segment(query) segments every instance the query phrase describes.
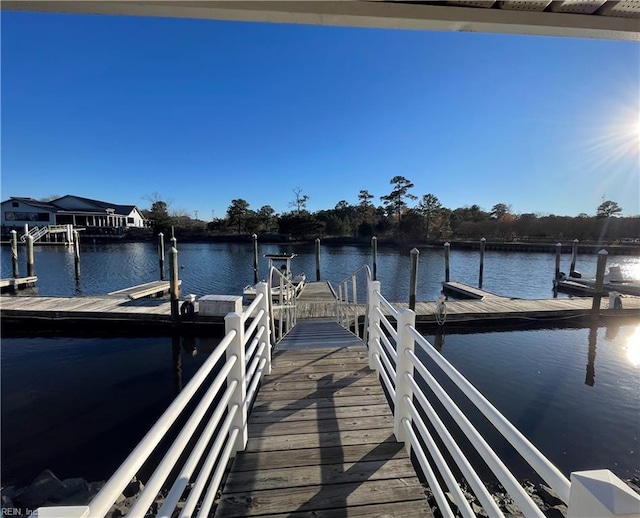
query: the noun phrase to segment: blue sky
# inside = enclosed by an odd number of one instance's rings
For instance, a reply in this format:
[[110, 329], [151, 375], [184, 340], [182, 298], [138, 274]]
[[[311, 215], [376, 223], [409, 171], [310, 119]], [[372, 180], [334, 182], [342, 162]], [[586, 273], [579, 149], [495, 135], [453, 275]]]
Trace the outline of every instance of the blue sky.
[[146, 208], [155, 192], [177, 209], [206, 220], [223, 215], [233, 198], [245, 198], [253, 209], [269, 204], [278, 212], [288, 211], [297, 186], [309, 197], [308, 210], [333, 208], [340, 199], [356, 204], [358, 191], [365, 188], [377, 197], [390, 193], [392, 176], [403, 175], [414, 183], [414, 195], [435, 194], [450, 209], [476, 203], [488, 211], [496, 202], [511, 205], [513, 211], [563, 215], [594, 214], [603, 196], [619, 203], [625, 215], [640, 215], [640, 44], [631, 42], [464, 33], [366, 29], [174, 19], [2, 12], [2, 196], [44, 197], [72, 194]]

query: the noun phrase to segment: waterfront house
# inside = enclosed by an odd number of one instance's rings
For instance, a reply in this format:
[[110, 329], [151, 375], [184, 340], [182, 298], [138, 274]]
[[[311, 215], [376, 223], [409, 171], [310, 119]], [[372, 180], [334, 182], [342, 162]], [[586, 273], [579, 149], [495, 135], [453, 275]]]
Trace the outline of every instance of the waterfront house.
[[2, 234], [6, 235], [10, 230], [15, 229], [22, 234], [25, 224], [32, 226], [73, 225], [90, 233], [121, 233], [130, 228], [142, 228], [146, 226], [146, 221], [139, 209], [133, 205], [123, 205], [85, 198], [73, 195], [66, 195], [49, 201], [39, 201], [32, 198], [22, 197], [12, 197], [2, 202], [1, 207], [1, 214]]

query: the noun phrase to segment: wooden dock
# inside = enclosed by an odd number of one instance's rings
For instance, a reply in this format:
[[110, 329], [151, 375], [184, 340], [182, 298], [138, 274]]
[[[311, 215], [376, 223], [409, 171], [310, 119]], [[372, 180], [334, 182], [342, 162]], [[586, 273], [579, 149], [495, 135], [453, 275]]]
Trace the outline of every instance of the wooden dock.
[[299, 318], [331, 318], [335, 320], [337, 312], [337, 298], [334, 290], [329, 282], [324, 281], [320, 282], [308, 282], [296, 301], [296, 305]]
[[28, 276], [28, 277], [0, 279], [0, 292], [13, 291], [17, 291], [17, 290], [35, 286], [37, 280], [37, 276]]
[[271, 517], [300, 516], [328, 517], [375, 516], [402, 517], [432, 516], [421, 484], [403, 445], [396, 442], [393, 433], [393, 418], [377, 376], [368, 368], [366, 348], [357, 338], [334, 322], [300, 321], [296, 327], [298, 334], [289, 333], [278, 345], [279, 351], [274, 355], [272, 373], [265, 378], [249, 418], [249, 440], [246, 450], [237, 455], [224, 487], [215, 516], [224, 518], [267, 515]]
[[[126, 297], [133, 300], [148, 297], [158, 297], [170, 292], [170, 281], [154, 281], [152, 282], [146, 283], [112, 292], [108, 293], [109, 296]], [[183, 280], [178, 280], [178, 285], [180, 286]]]

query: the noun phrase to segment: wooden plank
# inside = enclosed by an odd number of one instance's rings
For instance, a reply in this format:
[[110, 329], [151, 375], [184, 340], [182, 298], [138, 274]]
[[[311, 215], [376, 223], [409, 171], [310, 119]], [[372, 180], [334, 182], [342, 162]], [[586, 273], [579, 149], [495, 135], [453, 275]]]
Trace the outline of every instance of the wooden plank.
[[405, 478], [412, 478], [416, 476], [415, 471], [409, 459], [382, 459], [375, 461], [363, 461], [295, 467], [289, 467], [273, 469], [264, 469], [253, 472], [241, 471], [230, 473], [225, 485], [225, 493], [241, 492], [250, 486], [255, 491], [271, 489], [282, 487], [322, 486], [330, 484], [340, 484], [378, 480]]
[[319, 389], [312, 387], [303, 390], [287, 391], [260, 391], [261, 395], [261, 401], [290, 400], [319, 399], [317, 398], [339, 398], [342, 396], [357, 396], [362, 398], [362, 404], [366, 404], [368, 396], [382, 394], [382, 388], [378, 386], [367, 386], [363, 387], [345, 387], [338, 390], [328, 389]]
[[[393, 427], [393, 418], [390, 414], [381, 416], [346, 418], [337, 418], [334, 416], [328, 416], [323, 419], [318, 419], [311, 421], [295, 421], [295, 430], [296, 434], [312, 434], [321, 433], [342, 432], [358, 430], [367, 430], [384, 429], [388, 430]], [[248, 427], [249, 431], [249, 436], [254, 437], [264, 436], [269, 437], [274, 437], [280, 435], [290, 435], [292, 432], [292, 423], [287, 421], [280, 423], [250, 423]]]
[[309, 389], [311, 383], [313, 389], [341, 389], [347, 387], [376, 386], [379, 382], [377, 376], [373, 374], [361, 377], [342, 377], [338, 379], [334, 379], [333, 373], [327, 373], [324, 377], [314, 380], [292, 381], [288, 378], [281, 378], [280, 380], [264, 383], [261, 389], [263, 393], [275, 391], [289, 392]]
[[376, 429], [372, 430], [363, 430], [339, 432], [325, 432], [301, 434], [282, 435], [269, 437], [249, 437], [246, 451], [273, 451], [294, 450], [306, 448], [315, 448], [345, 445], [366, 444], [377, 444], [387, 441], [395, 441], [394, 435], [389, 436], [389, 429]]
[[377, 443], [362, 444], [317, 448], [310, 448], [295, 450], [295, 456], [284, 455], [279, 451], [266, 451], [244, 452], [237, 456], [233, 464], [233, 471], [253, 471], [261, 469], [268, 469], [325, 464], [333, 464], [343, 462], [357, 462], [362, 460], [373, 461], [408, 458], [408, 455], [403, 445], [394, 441], [390, 432], [388, 441]]
[[[253, 411], [289, 410], [321, 408], [335, 408], [334, 398], [306, 398], [308, 399], [290, 401], [284, 400], [264, 401], [259, 399], [253, 406]], [[387, 404], [387, 399], [382, 393], [375, 395], [369, 395], [363, 402], [363, 398], [358, 396], [352, 397], [340, 397], [340, 407], [352, 406], [375, 405]]]
[[278, 422], [280, 423], [304, 421], [308, 420], [312, 421], [333, 418], [339, 419], [346, 418], [357, 418], [373, 416], [380, 416], [389, 415], [390, 410], [388, 404], [374, 404], [376, 405], [356, 406], [352, 406], [333, 408], [311, 408], [280, 410], [259, 410], [254, 409], [251, 413], [249, 424]]
[[352, 506], [346, 509], [340, 508], [286, 513], [282, 514], [270, 514], [262, 515], [262, 518], [359, 518], [363, 517], [394, 518], [408, 518], [432, 516], [431, 510], [426, 500], [410, 500], [412, 501], [356, 506]]
[[[401, 502], [424, 499], [423, 489], [417, 477], [394, 480], [370, 481], [359, 483], [313, 486], [223, 494], [216, 515], [225, 517], [256, 516], [272, 513], [281, 513], [307, 511], [315, 511], [323, 509], [343, 509], [347, 507], [396, 502]], [[296, 503], [292, 510], [292, 502]]]

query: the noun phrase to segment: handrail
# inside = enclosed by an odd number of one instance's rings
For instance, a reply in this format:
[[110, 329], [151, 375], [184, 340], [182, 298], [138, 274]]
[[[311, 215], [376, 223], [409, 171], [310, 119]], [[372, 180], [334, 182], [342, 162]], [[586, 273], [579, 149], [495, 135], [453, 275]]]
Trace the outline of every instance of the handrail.
[[[393, 402], [394, 432], [398, 441], [407, 443], [407, 447], [414, 453], [427, 478], [443, 516], [454, 516], [444, 492], [448, 492], [452, 495], [462, 516], [474, 516], [454, 478], [453, 473], [461, 473], [489, 516], [503, 516], [475, 469], [460, 448], [431, 403], [432, 396], [427, 397], [423, 389], [427, 386], [440, 403], [438, 407], [446, 410], [480, 456], [526, 516], [544, 517], [543, 513], [448, 393], [414, 351], [415, 343], [429, 356], [449, 380], [456, 384], [466, 398], [473, 403], [502, 436], [508, 441], [539, 476], [555, 490], [568, 507], [569, 516], [582, 516], [596, 518], [601, 509], [608, 508], [611, 516], [618, 516], [611, 501], [605, 501], [583, 480], [596, 479], [600, 485], [615, 486], [615, 502], [624, 501], [624, 505], [617, 505], [619, 509], [640, 509], [640, 497], [631, 491], [626, 492], [624, 483], [607, 470], [573, 473], [570, 481], [458, 371], [415, 329], [415, 313], [410, 310], [398, 310], [382, 296], [379, 281], [370, 281], [367, 289], [368, 297], [367, 309], [369, 332], [369, 366], [377, 371]], [[439, 444], [443, 444], [449, 455], [442, 455]], [[453, 469], [444, 459], [451, 458], [455, 465]], [[438, 434], [440, 441], [433, 440], [432, 433]], [[388, 320], [394, 317], [395, 325]]]
[[[297, 310], [296, 301], [298, 289], [289, 278], [283, 275], [276, 267], [271, 266], [268, 275], [269, 309], [271, 324], [272, 340], [274, 344], [280, 341], [286, 334], [297, 323]], [[277, 298], [279, 312], [278, 327], [276, 324], [274, 298]], [[278, 280], [276, 287], [279, 291], [273, 291], [273, 278]]]
[[366, 310], [365, 312], [365, 320], [362, 335], [360, 335], [359, 318], [360, 307], [358, 303], [357, 282], [358, 275], [365, 275], [365, 284], [367, 287], [372, 278], [370, 267], [366, 264], [361, 266], [338, 283], [337, 306], [337, 317], [340, 324], [348, 330], [353, 322], [354, 333], [357, 337], [367, 341], [368, 327], [368, 318]]
[[[37, 515], [43, 518], [54, 516], [81, 516], [102, 517], [106, 515], [127, 486], [174, 426], [183, 412], [203, 386], [208, 387], [186, 421], [176, 433], [175, 438], [164, 453], [129, 511], [129, 516], [144, 516], [174, 472], [179, 471], [158, 513], [165, 517], [173, 516], [187, 486], [191, 481], [193, 485], [187, 497], [180, 515], [191, 516], [197, 506], [201, 515], [206, 515], [211, 507], [229, 459], [247, 446], [247, 415], [263, 375], [270, 373], [272, 347], [269, 312], [270, 296], [268, 283], [256, 284], [256, 299], [243, 313], [230, 313], [225, 318], [225, 336], [196, 373], [91, 502], [85, 507], [40, 508]], [[197, 429], [200, 435], [194, 445], [189, 446]]]

